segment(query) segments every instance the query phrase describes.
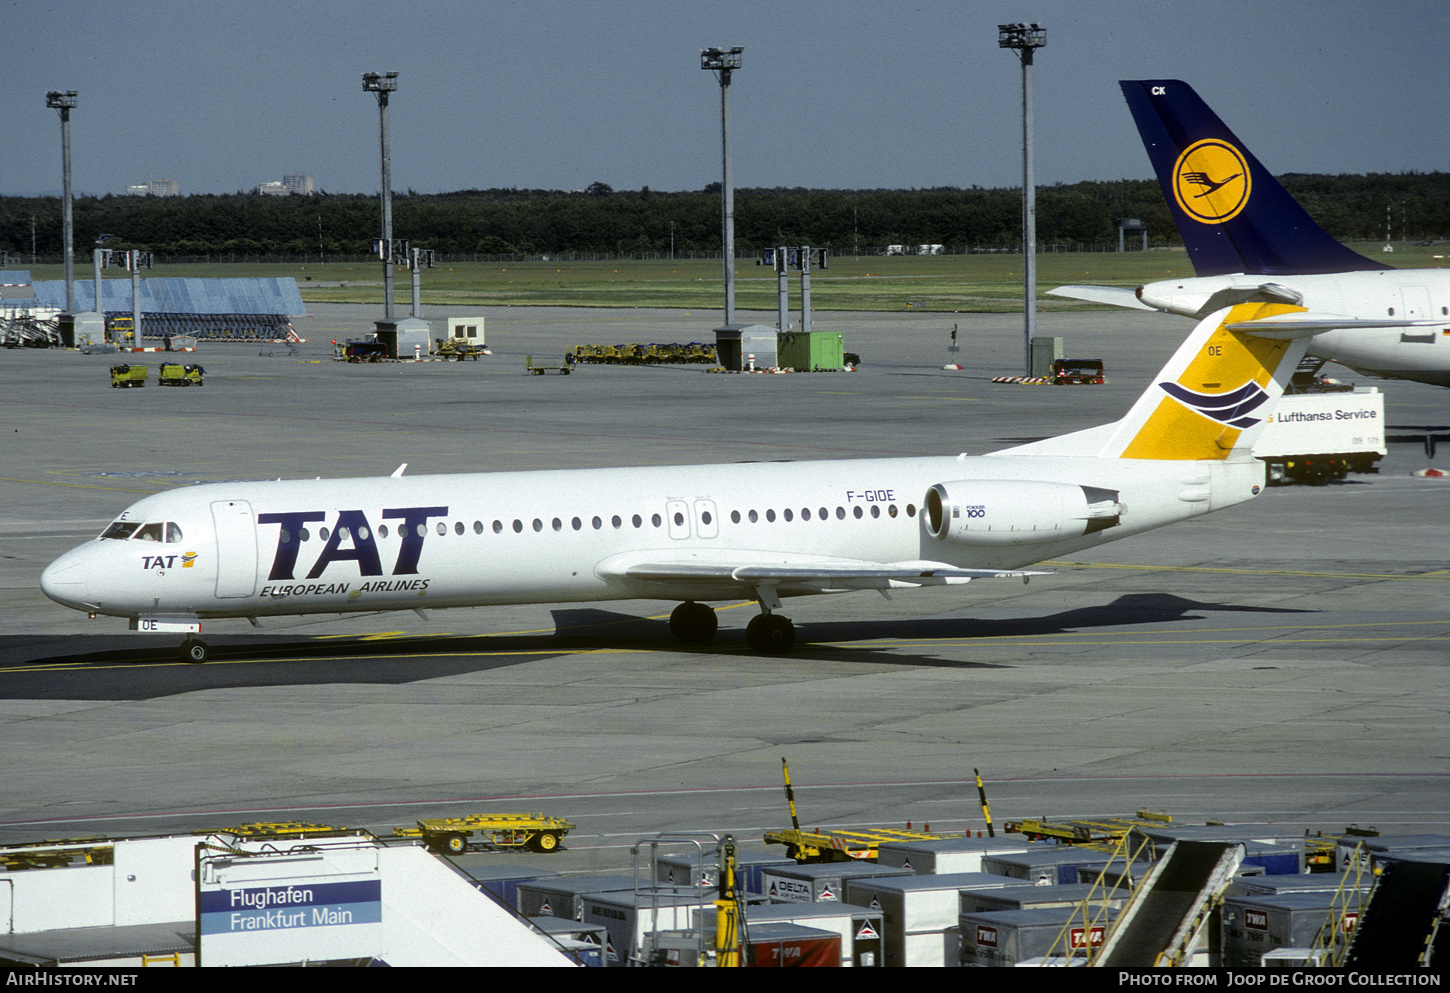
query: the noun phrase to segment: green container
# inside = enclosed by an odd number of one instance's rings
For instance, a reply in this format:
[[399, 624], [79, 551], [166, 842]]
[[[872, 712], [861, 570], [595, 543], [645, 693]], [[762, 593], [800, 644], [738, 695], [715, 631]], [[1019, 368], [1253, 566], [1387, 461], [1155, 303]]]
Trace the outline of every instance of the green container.
[[844, 365], [844, 343], [842, 334], [829, 332], [787, 332], [779, 334], [777, 363], [780, 368], [789, 368], [799, 371], [840, 371]]

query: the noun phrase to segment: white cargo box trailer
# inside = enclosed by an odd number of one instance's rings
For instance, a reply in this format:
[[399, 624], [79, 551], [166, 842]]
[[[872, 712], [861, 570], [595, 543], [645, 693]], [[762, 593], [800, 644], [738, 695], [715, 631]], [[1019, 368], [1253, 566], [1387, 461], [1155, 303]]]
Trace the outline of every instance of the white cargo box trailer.
[[1385, 455], [1384, 396], [1374, 387], [1358, 387], [1346, 391], [1285, 394], [1277, 401], [1253, 449], [1253, 455], [1267, 464], [1269, 484], [1297, 481], [1320, 485], [1354, 472], [1365, 473], [1377, 472], [1376, 462]]

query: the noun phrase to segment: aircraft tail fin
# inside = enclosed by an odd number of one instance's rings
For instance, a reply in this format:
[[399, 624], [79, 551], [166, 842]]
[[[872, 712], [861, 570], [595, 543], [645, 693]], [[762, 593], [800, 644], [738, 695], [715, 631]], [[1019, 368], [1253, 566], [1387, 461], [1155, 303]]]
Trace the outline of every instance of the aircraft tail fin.
[[1098, 457], [1163, 460], [1220, 460], [1248, 458], [1266, 419], [1303, 356], [1311, 331], [1276, 328], [1258, 333], [1245, 328], [1245, 322], [1303, 310], [1286, 304], [1248, 303], [1218, 311], [1201, 321], [1106, 439]]
[[1198, 277], [1240, 273], [1274, 275], [1342, 272], [1391, 268], [1352, 251], [1328, 235], [1268, 172], [1187, 83], [1176, 80], [1127, 80], [1119, 82]]

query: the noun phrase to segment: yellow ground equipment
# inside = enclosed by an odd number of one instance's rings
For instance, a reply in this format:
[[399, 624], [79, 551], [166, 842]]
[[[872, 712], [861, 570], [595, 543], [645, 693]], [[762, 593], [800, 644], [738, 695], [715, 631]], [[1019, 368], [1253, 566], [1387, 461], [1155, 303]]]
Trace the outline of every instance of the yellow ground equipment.
[[784, 784], [793, 828], [766, 832], [763, 837], [766, 844], [784, 844], [788, 856], [802, 863], [877, 859], [880, 842], [932, 840], [946, 836], [912, 831], [909, 825], [907, 830], [877, 829], [858, 831], [829, 830], [801, 831], [796, 809], [794, 793], [789, 774], [788, 762], [782, 757]]
[[171, 386], [177, 386], [204, 385], [204, 370], [202, 366], [193, 364], [183, 366], [179, 363], [162, 363], [159, 369], [158, 380], [160, 385]]
[[552, 372], [562, 375], [569, 375], [572, 370], [573, 356], [566, 355], [565, 363], [557, 368], [550, 366], [536, 366], [533, 361], [532, 355], [526, 355], [525, 371], [530, 374], [541, 375]]
[[436, 339], [435, 355], [440, 359], [461, 361], [468, 359], [476, 361], [479, 355], [492, 354], [483, 344], [472, 343], [466, 338]]
[[111, 387], [118, 388], [145, 387], [148, 373], [148, 367], [144, 365], [121, 364], [110, 367]]
[[359, 833], [358, 829], [353, 829], [309, 822], [263, 822], [249, 823], [221, 829], [200, 829], [192, 831], [192, 835], [206, 835], [221, 834], [234, 836], [239, 839], [255, 841], [300, 840], [333, 837], [353, 836]]
[[1074, 819], [1058, 821], [1042, 819], [1026, 819], [1007, 822], [1004, 826], [1005, 833], [1019, 833], [1034, 841], [1052, 839], [1062, 843], [1108, 851], [1114, 850], [1120, 841], [1132, 832], [1135, 827], [1161, 827], [1172, 823], [1172, 817], [1166, 813], [1139, 810], [1133, 818]]
[[538, 813], [518, 814], [480, 814], [457, 818], [435, 818], [418, 820], [416, 828], [396, 828], [394, 834], [399, 837], [421, 837], [427, 846], [437, 852], [456, 855], [464, 853], [472, 845], [501, 849], [528, 849], [543, 853], [555, 852], [560, 848], [562, 838], [576, 826], [567, 820]]

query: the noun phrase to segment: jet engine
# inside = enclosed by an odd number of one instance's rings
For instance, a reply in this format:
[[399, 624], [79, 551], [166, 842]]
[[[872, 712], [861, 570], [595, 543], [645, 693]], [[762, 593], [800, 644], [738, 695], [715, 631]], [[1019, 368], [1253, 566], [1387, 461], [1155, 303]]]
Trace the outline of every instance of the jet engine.
[[993, 480], [962, 480], [936, 484], [928, 489], [924, 502], [923, 521], [929, 532], [939, 540], [984, 545], [1022, 544], [1081, 537], [1118, 525], [1123, 511], [1117, 491], [1076, 484], [1041, 481]]

